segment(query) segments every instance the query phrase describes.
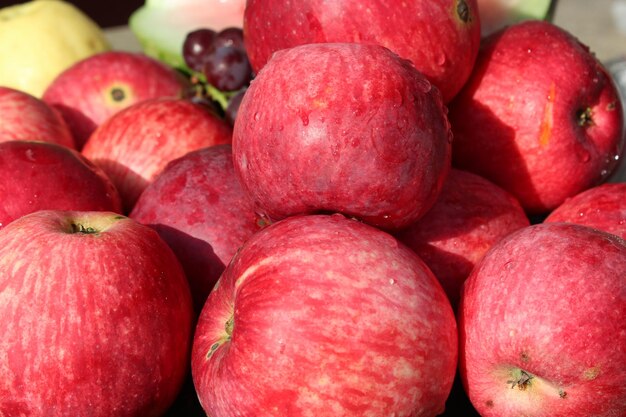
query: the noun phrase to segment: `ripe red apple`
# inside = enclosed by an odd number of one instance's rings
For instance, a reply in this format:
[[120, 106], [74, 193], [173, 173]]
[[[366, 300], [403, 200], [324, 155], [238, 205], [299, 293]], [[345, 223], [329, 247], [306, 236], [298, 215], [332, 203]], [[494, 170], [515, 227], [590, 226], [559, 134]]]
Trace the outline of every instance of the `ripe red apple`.
[[87, 211], [107, 211], [122, 212], [121, 200], [118, 191], [103, 170], [95, 165], [77, 151], [58, 144], [33, 141], [17, 140], [13, 141], [0, 142], [0, 229], [7, 226], [10, 222], [22, 216], [35, 211], [45, 209]]
[[0, 142], [15, 140], [36, 140], [60, 144], [72, 148], [76, 146], [70, 130], [61, 115], [43, 101], [25, 92], [7, 87], [0, 86]]
[[0, 416], [57, 416], [126, 417], [162, 415], [173, 401], [180, 388], [188, 366], [192, 327], [192, 302], [183, 270], [171, 250], [152, 229], [113, 212], [38, 211], [16, 220], [0, 231], [0, 364]]
[[482, 417], [519, 416], [551, 417], [556, 416], [581, 417], [609, 417], [626, 415], [626, 388], [623, 381], [626, 358], [626, 242], [618, 237], [589, 227], [565, 223], [546, 223], [528, 227], [509, 235], [496, 244], [478, 264], [466, 282], [459, 311], [460, 351], [460, 369], [469, 398]]
[[193, 150], [217, 144], [230, 143], [232, 139], [232, 128], [222, 119], [202, 106], [184, 99], [166, 98], [143, 100], [118, 112], [96, 129], [83, 148], [82, 153], [105, 171], [113, 181], [121, 195], [125, 213], [130, 212], [140, 194], [164, 167], [169, 162]]
[[344, 43], [325, 43], [298, 46], [277, 52], [257, 76], [242, 99], [233, 133], [233, 155], [237, 174], [261, 213], [274, 220], [297, 214], [320, 212], [340, 212], [384, 228], [399, 228], [414, 222], [434, 204], [450, 165], [451, 133], [439, 92], [409, 63], [382, 46]]
[[513, 194], [530, 214], [544, 214], [557, 207], [567, 198], [604, 181], [615, 167], [624, 144], [624, 119], [617, 89], [605, 69], [589, 50], [565, 30], [545, 21], [525, 21], [508, 27], [486, 38], [481, 50], [472, 76], [461, 92], [450, 105], [450, 119], [454, 135], [453, 166], [480, 174]]
[[71, 129], [78, 149], [82, 148], [89, 137], [98, 126], [118, 111], [135, 103], [148, 99], [162, 97], [181, 97], [188, 85], [184, 78], [175, 70], [154, 59], [142, 54], [123, 51], [107, 51], [89, 57], [77, 62], [57, 76], [43, 93], [43, 100], [59, 110]]
[[398, 416], [434, 416], [442, 411], [456, 372], [457, 336], [455, 319], [447, 297], [436, 279], [420, 258], [387, 233], [357, 221], [336, 215], [294, 216], [266, 227], [251, 237], [234, 257], [206, 302], [197, 325], [192, 352], [192, 374], [201, 404], [211, 417], [242, 416]]
[[428, 213], [415, 223], [400, 231], [396, 236], [422, 258], [439, 280], [455, 308], [458, 303], [463, 283], [475, 265], [490, 248], [503, 237], [516, 230], [530, 225], [530, 221], [518, 201], [510, 194], [493, 183], [477, 175], [457, 169], [452, 169], [445, 182], [441, 193], [436, 203]]
[[131, 212], [130, 217], [155, 229], [174, 251], [182, 265], [189, 280], [196, 309], [199, 313], [208, 295], [232, 257], [248, 238], [260, 228], [252, 203], [244, 192], [235, 176], [232, 159], [232, 148], [230, 143], [203, 148], [189, 153], [169, 163], [140, 196]]
[[593, 227], [626, 239], [626, 183], [606, 183], [586, 190], [575, 196], [568, 199], [555, 209], [545, 218], [544, 222], [568, 222]]
[[480, 44], [480, 23], [476, 0], [419, 0], [399, 2], [395, 0], [336, 0], [331, 3], [324, 0], [302, 0], [295, 2], [287, 2], [280, 0], [250, 0], [245, 4], [244, 27], [246, 49], [253, 68], [257, 72], [265, 65], [275, 51], [309, 43], [342, 42], [374, 43], [387, 47], [410, 61], [441, 91], [446, 103], [461, 89], [471, 73]]

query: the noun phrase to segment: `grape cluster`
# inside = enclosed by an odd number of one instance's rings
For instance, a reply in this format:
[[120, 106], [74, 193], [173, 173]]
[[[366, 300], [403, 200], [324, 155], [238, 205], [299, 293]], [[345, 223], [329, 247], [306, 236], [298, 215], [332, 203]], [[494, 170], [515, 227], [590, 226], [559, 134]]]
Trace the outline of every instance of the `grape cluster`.
[[182, 53], [185, 62], [192, 74], [191, 78], [195, 85], [195, 92], [193, 100], [216, 108], [215, 100], [228, 121], [233, 123], [243, 94], [253, 78], [253, 72], [244, 45], [242, 28], [231, 27], [218, 31], [208, 28], [200, 28], [188, 33], [184, 41]]

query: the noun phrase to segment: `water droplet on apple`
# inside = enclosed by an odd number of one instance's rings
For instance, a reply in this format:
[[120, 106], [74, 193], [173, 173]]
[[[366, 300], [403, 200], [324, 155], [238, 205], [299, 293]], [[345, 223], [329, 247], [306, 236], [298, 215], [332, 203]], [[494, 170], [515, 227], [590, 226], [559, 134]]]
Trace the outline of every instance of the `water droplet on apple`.
[[582, 218], [583, 216], [584, 218], [585, 213], [582, 211], [581, 210], [578, 214], [578, 216]]
[[254, 116], [254, 120], [257, 121], [259, 121], [261, 117], [261, 116], [260, 112], [255, 112]]
[[528, 48], [527, 51], [528, 54], [532, 53], [532, 49], [530, 48]]
[[31, 149], [27, 149], [25, 153], [26, 153], [26, 155], [27, 159], [34, 162], [36, 160], [34, 155], [34, 151]]

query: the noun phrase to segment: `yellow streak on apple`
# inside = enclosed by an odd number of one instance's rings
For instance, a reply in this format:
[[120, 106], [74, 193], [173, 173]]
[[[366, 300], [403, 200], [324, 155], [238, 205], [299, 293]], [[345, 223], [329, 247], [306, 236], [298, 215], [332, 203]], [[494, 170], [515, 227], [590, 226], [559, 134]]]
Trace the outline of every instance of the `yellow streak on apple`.
[[553, 116], [553, 112], [555, 97], [555, 83], [551, 82], [550, 89], [547, 98], [547, 102], [544, 111], [543, 119], [541, 124], [539, 141], [542, 146], [546, 146], [550, 140], [551, 132], [554, 123]]

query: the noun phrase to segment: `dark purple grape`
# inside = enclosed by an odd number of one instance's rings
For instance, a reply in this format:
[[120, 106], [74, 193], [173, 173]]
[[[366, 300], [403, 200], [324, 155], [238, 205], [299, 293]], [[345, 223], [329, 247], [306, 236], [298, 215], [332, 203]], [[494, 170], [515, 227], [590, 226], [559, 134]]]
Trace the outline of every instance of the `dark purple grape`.
[[225, 118], [228, 123], [232, 126], [234, 125], [241, 102], [245, 93], [247, 89], [242, 89], [229, 100], [227, 107], [225, 110]]
[[214, 41], [217, 35], [215, 31], [210, 29], [203, 28], [192, 31], [187, 34], [183, 44], [183, 48], [182, 52], [183, 58], [187, 66], [193, 70], [198, 71], [202, 71], [203, 66], [207, 56], [213, 48]]
[[213, 48], [217, 49], [218, 48], [224, 46], [229, 46], [245, 50], [243, 36], [243, 29], [235, 27], [230, 27], [224, 29], [217, 33], [213, 42]]
[[203, 68], [203, 72], [208, 82], [221, 91], [235, 91], [240, 89], [249, 84], [252, 77], [252, 69], [245, 51], [239, 48], [223, 46], [217, 48], [207, 55]]

